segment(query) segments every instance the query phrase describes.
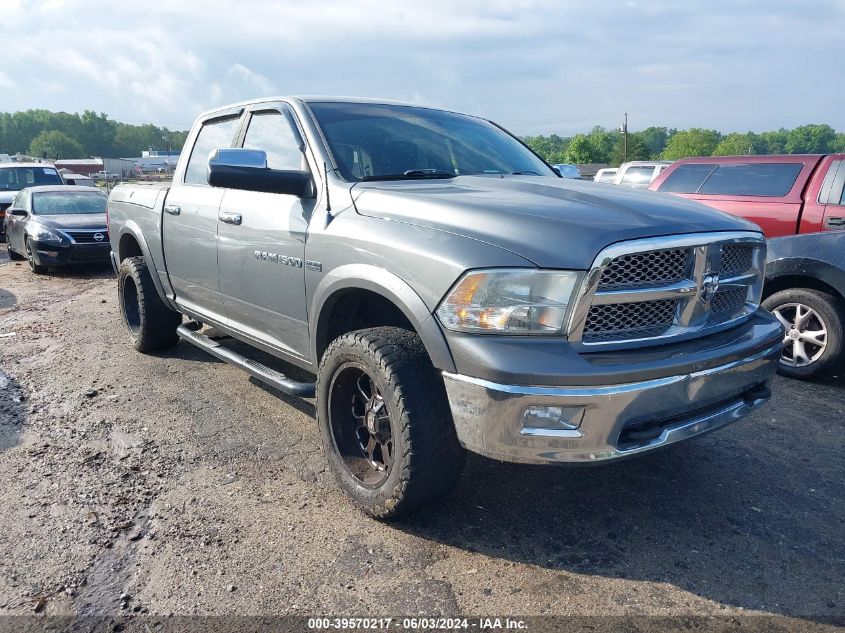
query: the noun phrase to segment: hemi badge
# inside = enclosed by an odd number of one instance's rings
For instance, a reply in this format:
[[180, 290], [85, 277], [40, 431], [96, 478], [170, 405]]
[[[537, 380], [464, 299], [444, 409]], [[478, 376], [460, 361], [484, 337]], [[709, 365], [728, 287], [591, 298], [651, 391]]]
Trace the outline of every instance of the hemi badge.
[[322, 272], [322, 263], [318, 261], [312, 260], [306, 260], [306, 269], [318, 272]]

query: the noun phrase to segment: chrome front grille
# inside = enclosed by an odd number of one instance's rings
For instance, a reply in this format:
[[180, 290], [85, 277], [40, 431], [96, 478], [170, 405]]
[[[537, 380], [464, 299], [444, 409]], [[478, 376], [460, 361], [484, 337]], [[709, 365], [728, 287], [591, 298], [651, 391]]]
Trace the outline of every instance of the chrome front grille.
[[649, 283], [677, 281], [685, 276], [690, 249], [669, 249], [656, 251], [626, 255], [615, 258], [603, 271], [599, 284], [603, 288], [611, 288], [630, 287]]
[[584, 341], [612, 340], [619, 337], [630, 338], [652, 337], [661, 335], [673, 324], [678, 302], [675, 298], [662, 300], [592, 306], [589, 312], [584, 329]]
[[753, 259], [754, 247], [749, 244], [728, 244], [723, 246], [720, 261], [720, 275], [725, 276], [743, 273], [749, 270], [753, 264]]
[[632, 241], [614, 245], [601, 252], [586, 277], [571, 317], [569, 336], [571, 341], [587, 346], [611, 346], [640, 345], [692, 337], [739, 322], [757, 309], [761, 295], [765, 262], [765, 242], [759, 234], [738, 232], [688, 235]]
[[[64, 233], [77, 243], [108, 243], [109, 239], [108, 230], [105, 228], [102, 229], [94, 230], [87, 229], [83, 230], [63, 230]], [[101, 236], [99, 240], [94, 237], [97, 235]]]

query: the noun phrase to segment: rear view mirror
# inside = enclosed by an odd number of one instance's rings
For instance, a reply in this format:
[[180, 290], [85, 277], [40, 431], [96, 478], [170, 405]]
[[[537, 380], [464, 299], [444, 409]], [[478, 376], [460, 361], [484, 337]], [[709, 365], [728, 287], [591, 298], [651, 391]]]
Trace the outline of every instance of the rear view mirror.
[[314, 197], [315, 191], [310, 172], [295, 170], [276, 170], [267, 168], [266, 152], [259, 150], [232, 148], [222, 148], [214, 151], [209, 159], [207, 179], [209, 186], [270, 193], [294, 195], [302, 198]]

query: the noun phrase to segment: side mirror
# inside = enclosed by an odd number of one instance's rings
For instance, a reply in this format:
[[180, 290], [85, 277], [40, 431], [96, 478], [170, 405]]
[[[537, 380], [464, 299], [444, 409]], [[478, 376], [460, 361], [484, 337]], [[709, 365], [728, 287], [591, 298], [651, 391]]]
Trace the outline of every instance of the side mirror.
[[25, 209], [17, 208], [13, 208], [15, 209], [9, 209], [8, 212], [11, 215], [21, 217], [25, 217], [29, 214], [28, 213]]
[[315, 196], [315, 188], [309, 171], [289, 170], [276, 170], [267, 168], [267, 159], [265, 151], [239, 148], [216, 149], [211, 155], [208, 162], [207, 182], [210, 186], [260, 192], [294, 195], [301, 198], [310, 198]]
[[562, 175], [560, 171], [557, 167], [552, 167], [552, 169], [554, 172], [558, 177], [562, 177]]

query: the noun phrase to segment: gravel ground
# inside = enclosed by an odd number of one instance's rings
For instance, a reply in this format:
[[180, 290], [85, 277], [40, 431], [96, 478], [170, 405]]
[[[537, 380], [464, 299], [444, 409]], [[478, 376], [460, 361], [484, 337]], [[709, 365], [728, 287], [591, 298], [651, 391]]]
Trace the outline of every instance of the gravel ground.
[[165, 354], [146, 356], [131, 351], [119, 317], [111, 271], [75, 271], [38, 277], [3, 254], [0, 264], [0, 614], [92, 615], [137, 612], [154, 614], [537, 615], [787, 615], [795, 625], [845, 615], [845, 500], [843, 493], [843, 417], [845, 390], [839, 377], [812, 384], [778, 379], [772, 404], [757, 414], [717, 433], [650, 456], [600, 468], [550, 468], [507, 465], [471, 456], [458, 488], [448, 499], [404, 520], [383, 525], [360, 514], [335, 487], [321, 455], [313, 401], [292, 399], [256, 384], [243, 373], [183, 344]]

